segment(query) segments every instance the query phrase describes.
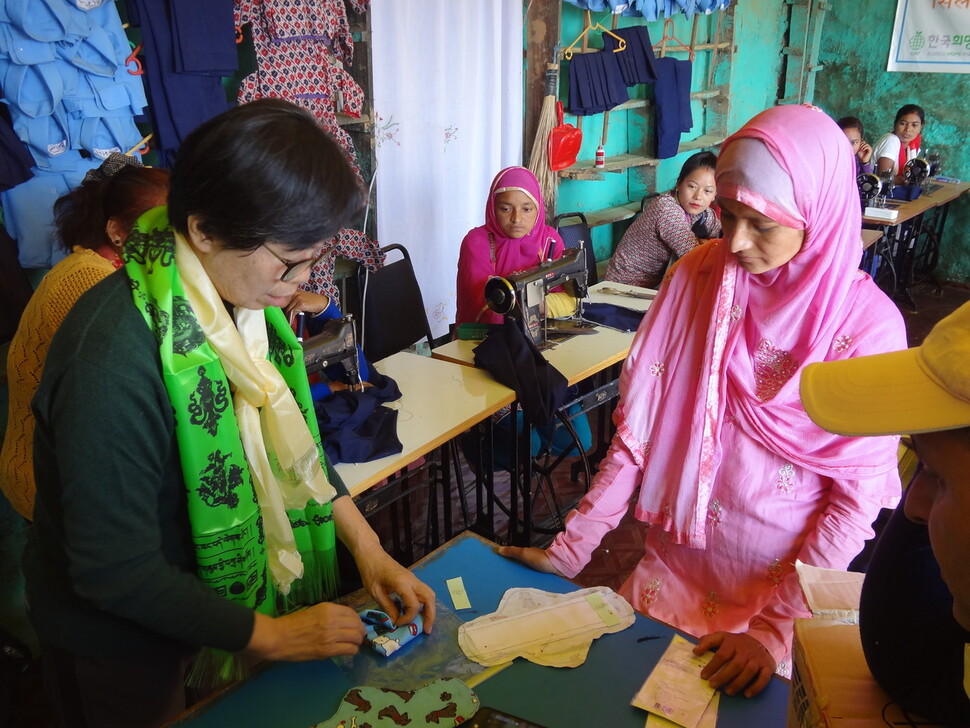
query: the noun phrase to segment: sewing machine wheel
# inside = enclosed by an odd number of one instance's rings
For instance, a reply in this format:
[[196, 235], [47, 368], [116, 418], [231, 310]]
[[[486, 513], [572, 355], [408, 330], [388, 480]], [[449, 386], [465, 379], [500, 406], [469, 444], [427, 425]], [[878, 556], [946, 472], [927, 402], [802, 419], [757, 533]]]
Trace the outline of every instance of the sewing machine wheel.
[[881, 187], [881, 182], [879, 177], [870, 173], [863, 173], [857, 177], [857, 184], [859, 189], [860, 195], [864, 200], [869, 201], [878, 195]]
[[929, 176], [929, 164], [924, 158], [915, 158], [908, 161], [904, 167], [903, 176], [907, 185], [917, 185], [923, 182]]
[[503, 277], [497, 276], [493, 276], [486, 283], [484, 292], [486, 303], [489, 309], [501, 315], [508, 315], [515, 309], [516, 303], [515, 289], [512, 283]]

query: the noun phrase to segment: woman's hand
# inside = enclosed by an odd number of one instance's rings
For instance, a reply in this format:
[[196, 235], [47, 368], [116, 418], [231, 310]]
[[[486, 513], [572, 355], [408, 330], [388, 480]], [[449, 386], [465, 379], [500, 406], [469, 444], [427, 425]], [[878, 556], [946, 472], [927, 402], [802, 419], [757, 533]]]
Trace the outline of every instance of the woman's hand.
[[865, 140], [861, 140], [856, 154], [859, 160], [863, 164], [868, 164], [872, 155], [872, 148]]
[[284, 310], [292, 325], [294, 316], [301, 311], [313, 315], [321, 313], [330, 305], [330, 297], [302, 290], [298, 290], [287, 305]]
[[711, 650], [716, 652], [699, 677], [708, 681], [713, 689], [722, 689], [727, 695], [735, 695], [743, 690], [745, 697], [750, 698], [760, 693], [768, 684], [777, 666], [776, 662], [765, 647], [758, 640], [746, 633], [733, 633], [720, 631], [703, 636], [693, 650], [695, 656]]
[[[432, 589], [422, 582], [410, 571], [404, 568], [381, 549], [380, 554], [373, 554], [362, 561], [357, 559], [357, 565], [362, 578], [363, 585], [380, 606], [381, 610], [388, 614], [397, 627], [411, 622], [421, 613], [424, 633], [431, 633], [435, 617], [435, 595]], [[405, 609], [403, 615], [399, 612], [392, 596], [397, 594]]]
[[554, 574], [563, 576], [552, 563], [544, 549], [529, 547], [500, 546], [497, 552], [503, 556], [520, 562], [539, 572]]
[[[435, 619], [435, 595], [433, 590], [393, 559], [384, 551], [376, 534], [358, 510], [356, 505], [348, 495], [333, 500], [333, 512], [338, 536], [351, 552], [361, 576], [364, 587], [378, 603], [381, 609], [391, 617], [396, 627], [413, 621], [420, 611], [426, 633], [430, 633]], [[399, 597], [405, 609], [404, 614], [400, 614], [392, 598], [395, 593]]]
[[253, 630], [246, 651], [263, 659], [278, 661], [302, 661], [327, 658], [339, 655], [355, 655], [366, 633], [359, 615], [350, 608], [328, 602], [319, 604], [290, 614], [275, 618], [256, 612]]

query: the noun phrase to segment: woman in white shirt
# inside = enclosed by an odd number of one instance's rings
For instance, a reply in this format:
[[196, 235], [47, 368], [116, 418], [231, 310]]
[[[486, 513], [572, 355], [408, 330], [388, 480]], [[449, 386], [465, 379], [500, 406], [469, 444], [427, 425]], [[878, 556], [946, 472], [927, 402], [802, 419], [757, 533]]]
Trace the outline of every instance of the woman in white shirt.
[[884, 135], [875, 146], [873, 154], [876, 160], [876, 173], [881, 174], [890, 169], [898, 182], [906, 162], [919, 156], [921, 141], [921, 132], [925, 122], [925, 114], [923, 108], [915, 104], [908, 104], [901, 107], [896, 113], [893, 132]]

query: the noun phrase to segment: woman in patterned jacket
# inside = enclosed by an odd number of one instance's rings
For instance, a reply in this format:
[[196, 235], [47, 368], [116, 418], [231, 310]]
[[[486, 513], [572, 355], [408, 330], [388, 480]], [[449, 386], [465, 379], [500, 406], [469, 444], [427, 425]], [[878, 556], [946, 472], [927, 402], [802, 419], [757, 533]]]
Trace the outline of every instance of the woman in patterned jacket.
[[753, 696], [763, 689], [774, 672], [786, 673], [795, 618], [810, 616], [801, 596], [794, 562], [844, 570], [862, 548], [880, 508], [895, 504], [900, 492], [893, 437], [855, 438], [826, 433], [805, 414], [799, 395], [799, 373], [807, 364], [905, 348], [904, 326], [897, 308], [858, 267], [860, 215], [854, 192], [855, 164], [840, 127], [816, 108], [792, 105], [772, 108], [756, 116], [725, 142], [716, 175], [725, 236], [692, 251], [673, 268], [639, 330], [621, 376], [621, 398], [614, 416], [618, 431], [591, 489], [548, 550], [504, 550], [536, 568], [573, 577], [584, 567], [603, 535], [615, 527], [633, 500], [635, 517], [646, 524], [645, 554], [620, 591], [638, 610], [700, 638], [694, 652], [717, 651], [700, 676], [727, 693]]
[[688, 158], [682, 168], [674, 189], [653, 199], [624, 234], [610, 262], [605, 280], [650, 288], [657, 288], [669, 263], [685, 255], [704, 239], [721, 237], [721, 223], [710, 206], [716, 194], [715, 177], [716, 156], [709, 152], [700, 152]]

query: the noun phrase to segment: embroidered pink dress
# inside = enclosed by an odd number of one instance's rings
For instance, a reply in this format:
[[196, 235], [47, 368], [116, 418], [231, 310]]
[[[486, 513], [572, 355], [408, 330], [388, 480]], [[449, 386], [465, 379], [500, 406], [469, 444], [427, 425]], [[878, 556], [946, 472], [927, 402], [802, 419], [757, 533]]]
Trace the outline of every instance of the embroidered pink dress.
[[788, 263], [762, 274], [747, 274], [729, 251], [729, 239], [696, 247], [672, 270], [639, 330], [621, 376], [621, 399], [614, 416], [618, 431], [590, 491], [547, 552], [556, 568], [573, 577], [587, 562], [604, 534], [615, 527], [634, 499], [636, 518], [648, 524], [644, 556], [622, 587], [622, 594], [640, 611], [698, 637], [717, 631], [746, 632], [760, 641], [787, 674], [794, 618], [808, 616], [794, 573], [794, 560], [842, 570], [861, 549], [880, 507], [894, 506], [901, 490], [895, 466], [896, 438], [847, 438], [823, 432], [804, 414], [798, 392], [799, 373], [805, 364], [906, 348], [904, 329], [898, 310], [858, 268], [860, 213], [854, 191], [854, 160], [835, 123], [816, 109], [784, 105], [762, 112], [725, 143], [718, 163], [717, 182], [720, 197], [740, 201], [776, 221], [806, 232], [802, 248]]

